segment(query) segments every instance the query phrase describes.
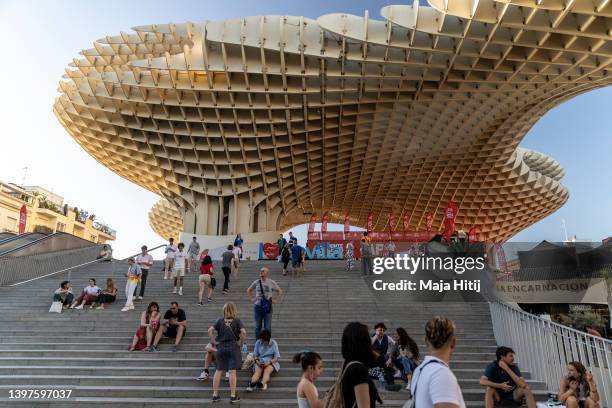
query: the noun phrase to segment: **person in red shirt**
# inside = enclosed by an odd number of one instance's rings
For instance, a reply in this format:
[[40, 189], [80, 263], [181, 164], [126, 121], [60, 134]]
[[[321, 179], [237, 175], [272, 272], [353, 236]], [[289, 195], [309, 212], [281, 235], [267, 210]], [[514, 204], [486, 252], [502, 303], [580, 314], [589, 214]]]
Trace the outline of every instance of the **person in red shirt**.
[[202, 252], [203, 256], [200, 267], [199, 286], [199, 300], [198, 304], [201, 306], [205, 306], [203, 301], [205, 288], [208, 288], [208, 292], [207, 297], [208, 302], [212, 302], [212, 296], [214, 288], [213, 281], [214, 269], [214, 265], [211, 258], [208, 254], [208, 249], [206, 249]]

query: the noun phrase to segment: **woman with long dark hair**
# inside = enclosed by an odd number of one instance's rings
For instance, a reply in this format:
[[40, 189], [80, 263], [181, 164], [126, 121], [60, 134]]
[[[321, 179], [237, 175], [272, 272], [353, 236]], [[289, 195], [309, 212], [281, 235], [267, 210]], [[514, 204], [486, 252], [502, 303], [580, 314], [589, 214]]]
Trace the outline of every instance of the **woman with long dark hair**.
[[599, 396], [597, 386], [594, 381], [592, 375], [583, 364], [577, 361], [568, 362], [568, 374], [561, 379], [560, 384], [559, 401], [565, 404], [567, 408], [599, 408]]
[[203, 307], [204, 303], [204, 294], [206, 287], [208, 292], [207, 297], [208, 302], [212, 302], [212, 296], [214, 288], [212, 281], [214, 273], [214, 265], [211, 258], [208, 254], [208, 249], [205, 249], [203, 253], [205, 254], [202, 260], [200, 268], [199, 285], [199, 300], [198, 304]]
[[352, 322], [345, 327], [342, 337], [342, 355], [344, 359], [340, 381], [345, 407], [370, 408], [374, 408], [377, 401], [383, 403], [375, 387], [368, 374], [368, 368], [375, 365], [376, 358], [373, 350], [368, 328], [366, 325], [358, 322]]
[[148, 306], [146, 310], [142, 312], [141, 317], [140, 324], [133, 338], [133, 340], [128, 350], [132, 351], [136, 350], [145, 351], [149, 349], [151, 345], [156, 333], [159, 328], [159, 324], [161, 316], [158, 303], [152, 301]]
[[401, 370], [402, 377], [407, 383], [406, 389], [410, 389], [413, 370], [418, 366], [420, 359], [420, 355], [418, 347], [416, 343], [408, 334], [405, 329], [400, 327], [396, 329], [396, 335], [393, 337], [397, 345], [392, 357], [394, 365]]

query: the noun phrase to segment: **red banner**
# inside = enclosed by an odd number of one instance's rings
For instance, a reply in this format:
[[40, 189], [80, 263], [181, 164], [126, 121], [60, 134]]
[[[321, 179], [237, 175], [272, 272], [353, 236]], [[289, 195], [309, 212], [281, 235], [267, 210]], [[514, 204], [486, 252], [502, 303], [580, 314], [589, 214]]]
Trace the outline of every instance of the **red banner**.
[[328, 211], [325, 211], [323, 215], [322, 220], [321, 232], [323, 233], [327, 232], [327, 225], [329, 220], [329, 216]]
[[23, 204], [20, 210], [19, 225], [19, 234], [23, 234], [24, 233], [26, 229], [27, 217], [27, 211], [26, 206], [27, 205]]
[[344, 220], [344, 231], [345, 233], [349, 232], [350, 228], [350, 225], [349, 212], [346, 212]]
[[394, 233], [395, 221], [394, 211], [392, 207], [390, 211], [389, 225], [389, 229], [390, 233]]
[[469, 230], [468, 235], [468, 241], [470, 244], [473, 243], [477, 242], [478, 237], [477, 236], [477, 232], [475, 227], [473, 227]]
[[373, 228], [373, 215], [371, 212], [368, 214], [367, 223], [367, 228], [366, 228], [368, 232], [371, 232]]
[[444, 221], [444, 231], [443, 235], [446, 237], [450, 237], [455, 229], [455, 217], [456, 219], [458, 209], [456, 204], [452, 200], [448, 202], [445, 212]]
[[404, 233], [408, 231], [409, 229], [409, 224], [408, 215], [406, 212], [403, 216], [403, 231]]
[[432, 212], [427, 212], [426, 215], [426, 231], [429, 232], [432, 230], [433, 221], [433, 217], [431, 213]]
[[310, 218], [309, 224], [308, 227], [308, 233], [314, 232], [314, 231], [316, 220], [317, 213], [313, 213]]

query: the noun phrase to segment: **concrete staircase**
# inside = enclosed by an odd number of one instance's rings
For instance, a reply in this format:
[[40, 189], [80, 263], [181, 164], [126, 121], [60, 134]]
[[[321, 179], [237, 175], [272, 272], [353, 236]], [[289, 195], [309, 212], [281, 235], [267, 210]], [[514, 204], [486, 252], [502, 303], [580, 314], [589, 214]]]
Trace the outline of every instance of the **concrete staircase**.
[[[478, 380], [486, 364], [494, 358], [495, 343], [487, 303], [428, 303], [411, 300], [408, 294], [375, 293], [357, 270], [347, 273], [343, 261], [307, 261], [305, 276], [299, 280], [281, 276], [279, 263], [273, 262], [242, 262], [238, 279], [231, 282], [231, 294], [223, 296], [217, 288], [213, 302], [203, 307], [197, 305], [197, 275], [191, 274], [185, 276], [184, 296], [172, 295], [172, 281], [162, 279], [161, 264], [157, 261], [149, 273], [146, 298], [137, 304], [135, 311], [122, 313], [125, 264], [117, 262], [91, 265], [87, 270], [73, 271], [70, 278], [76, 291], [85, 286], [89, 277], [96, 277], [101, 287], [108, 277], [113, 277], [120, 288], [118, 301], [106, 310], [68, 310], [61, 314], [48, 314], [52, 292], [66, 276], [55, 276], [12, 288], [0, 288], [0, 406], [175, 407], [193, 407], [210, 406], [211, 381], [202, 383], [195, 379], [202, 369], [205, 345], [208, 341], [206, 330], [221, 314], [224, 301], [234, 301], [247, 328], [250, 350], [254, 344], [252, 310], [245, 294], [246, 288], [256, 278], [262, 264], [271, 267], [271, 277], [286, 291], [282, 303], [275, 306], [272, 329], [281, 351], [281, 370], [272, 380], [268, 391], [244, 392], [250, 373], [239, 372], [239, 392], [244, 406], [296, 407], [295, 388], [300, 376], [300, 368], [290, 362], [294, 353], [306, 349], [318, 351], [324, 358], [324, 373], [317, 383], [321, 396], [333, 383], [341, 363], [340, 340], [343, 328], [348, 321], [361, 321], [371, 327], [381, 320], [390, 328], [404, 327], [417, 342], [424, 354], [423, 325], [433, 314], [444, 314], [455, 320], [458, 330], [458, 345], [451, 367], [459, 379], [467, 405], [471, 407], [482, 406], [484, 394]], [[154, 353], [127, 351], [142, 312], [153, 299], [159, 303], [163, 313], [173, 299], [187, 312], [188, 333], [177, 353], [171, 353], [169, 340], [162, 340], [161, 351]], [[9, 389], [71, 389], [73, 394], [66, 400], [18, 400], [9, 398]], [[401, 406], [407, 398], [406, 391], [381, 393], [386, 406]], [[223, 401], [217, 406], [229, 406], [229, 384], [223, 381], [221, 393]], [[530, 382], [540, 400], [545, 396], [544, 384]]]

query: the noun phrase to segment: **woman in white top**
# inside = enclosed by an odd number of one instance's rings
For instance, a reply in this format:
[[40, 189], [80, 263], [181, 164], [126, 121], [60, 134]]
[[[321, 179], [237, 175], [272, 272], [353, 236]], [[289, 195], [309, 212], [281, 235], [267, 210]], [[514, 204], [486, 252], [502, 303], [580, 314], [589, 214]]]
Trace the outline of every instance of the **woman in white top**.
[[430, 353], [414, 372], [411, 387], [411, 391], [416, 406], [420, 408], [465, 408], [465, 403], [458, 383], [456, 378], [448, 366], [456, 344], [455, 330], [454, 323], [445, 316], [434, 316], [425, 326], [425, 340]]
[[314, 383], [315, 380], [321, 375], [323, 366], [321, 357], [318, 353], [310, 351], [305, 351], [295, 355], [292, 362], [301, 364], [303, 372], [301, 379], [297, 387], [297, 394], [298, 408], [324, 408], [324, 402], [318, 398], [318, 391]]

